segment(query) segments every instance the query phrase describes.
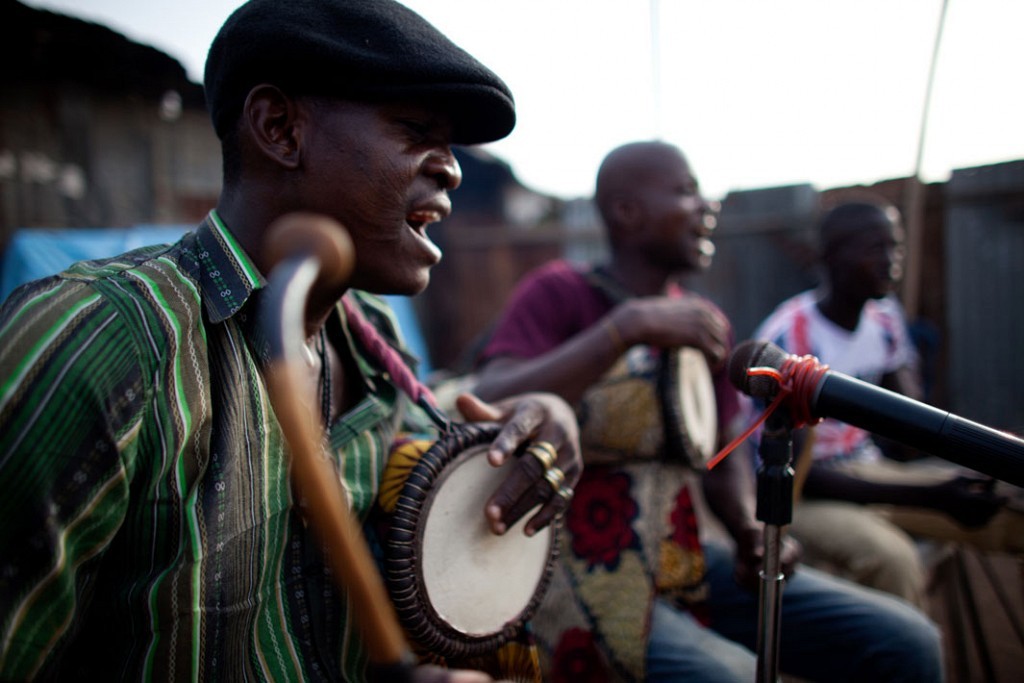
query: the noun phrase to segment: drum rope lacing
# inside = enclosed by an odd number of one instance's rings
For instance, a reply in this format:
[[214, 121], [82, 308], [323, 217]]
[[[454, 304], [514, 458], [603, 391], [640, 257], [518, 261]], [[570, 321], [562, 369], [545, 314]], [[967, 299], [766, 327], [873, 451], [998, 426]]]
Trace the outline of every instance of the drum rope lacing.
[[813, 416], [810, 405], [813, 392], [829, 369], [828, 364], [822, 364], [812, 355], [797, 356], [789, 355], [778, 369], [767, 367], [751, 367], [746, 370], [747, 377], [768, 377], [775, 380], [779, 386], [778, 393], [765, 410], [746, 430], [727, 445], [707, 463], [707, 470], [712, 469], [745, 440], [751, 436], [785, 400], [790, 411], [794, 429], [820, 422], [822, 418]]

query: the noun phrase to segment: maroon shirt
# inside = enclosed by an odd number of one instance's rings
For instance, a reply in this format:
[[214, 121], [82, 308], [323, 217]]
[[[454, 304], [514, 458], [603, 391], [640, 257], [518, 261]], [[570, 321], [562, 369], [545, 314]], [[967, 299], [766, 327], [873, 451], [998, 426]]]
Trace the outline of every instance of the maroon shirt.
[[[564, 260], [555, 260], [527, 274], [516, 287], [480, 358], [480, 364], [499, 356], [533, 358], [550, 351], [577, 334], [595, 324], [613, 308], [615, 302], [588, 280], [584, 266], [575, 266]], [[713, 373], [720, 433], [736, 416], [740, 405], [738, 393], [729, 380], [727, 370], [724, 365]], [[667, 293], [673, 296], [701, 296], [695, 293], [676, 288]]]

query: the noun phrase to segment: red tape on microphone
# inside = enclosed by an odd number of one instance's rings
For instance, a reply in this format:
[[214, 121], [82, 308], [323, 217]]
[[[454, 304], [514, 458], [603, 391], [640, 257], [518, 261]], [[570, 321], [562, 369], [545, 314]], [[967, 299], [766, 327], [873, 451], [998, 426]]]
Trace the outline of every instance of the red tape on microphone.
[[810, 400], [813, 392], [829, 369], [829, 365], [819, 363], [818, 359], [811, 355], [798, 356], [790, 355], [785, 360], [779, 370], [769, 367], [751, 367], [746, 370], [747, 377], [765, 376], [775, 379], [779, 386], [779, 392], [765, 410], [752, 425], [715, 455], [707, 464], [707, 469], [711, 470], [741, 443], [751, 436], [779, 406], [787, 400], [793, 422], [793, 430], [808, 425], [817, 424], [823, 418], [814, 418], [811, 412]]

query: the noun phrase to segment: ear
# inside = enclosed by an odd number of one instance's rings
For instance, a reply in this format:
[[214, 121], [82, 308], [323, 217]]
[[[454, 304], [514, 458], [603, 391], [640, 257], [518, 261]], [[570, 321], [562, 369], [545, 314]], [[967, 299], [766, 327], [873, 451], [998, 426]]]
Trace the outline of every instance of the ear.
[[270, 160], [290, 170], [296, 169], [300, 162], [303, 130], [300, 109], [295, 100], [274, 85], [262, 84], [251, 88], [243, 107], [242, 116], [243, 124], [247, 129], [256, 147]]
[[617, 196], [612, 199], [610, 210], [615, 222], [623, 232], [636, 232], [638, 228], [642, 228], [644, 224], [642, 212], [642, 208], [638, 202], [628, 196]]

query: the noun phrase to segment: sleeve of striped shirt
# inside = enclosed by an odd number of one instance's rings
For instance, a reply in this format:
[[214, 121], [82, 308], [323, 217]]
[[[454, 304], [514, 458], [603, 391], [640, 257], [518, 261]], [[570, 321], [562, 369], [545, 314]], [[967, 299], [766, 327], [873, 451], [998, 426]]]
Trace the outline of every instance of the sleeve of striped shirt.
[[88, 595], [92, 572], [123, 520], [128, 500], [130, 455], [143, 418], [145, 390], [137, 343], [115, 307], [88, 284], [56, 278], [40, 282], [34, 292], [23, 291], [0, 312], [0, 549], [0, 680], [29, 678], [74, 624], [74, 615]]

